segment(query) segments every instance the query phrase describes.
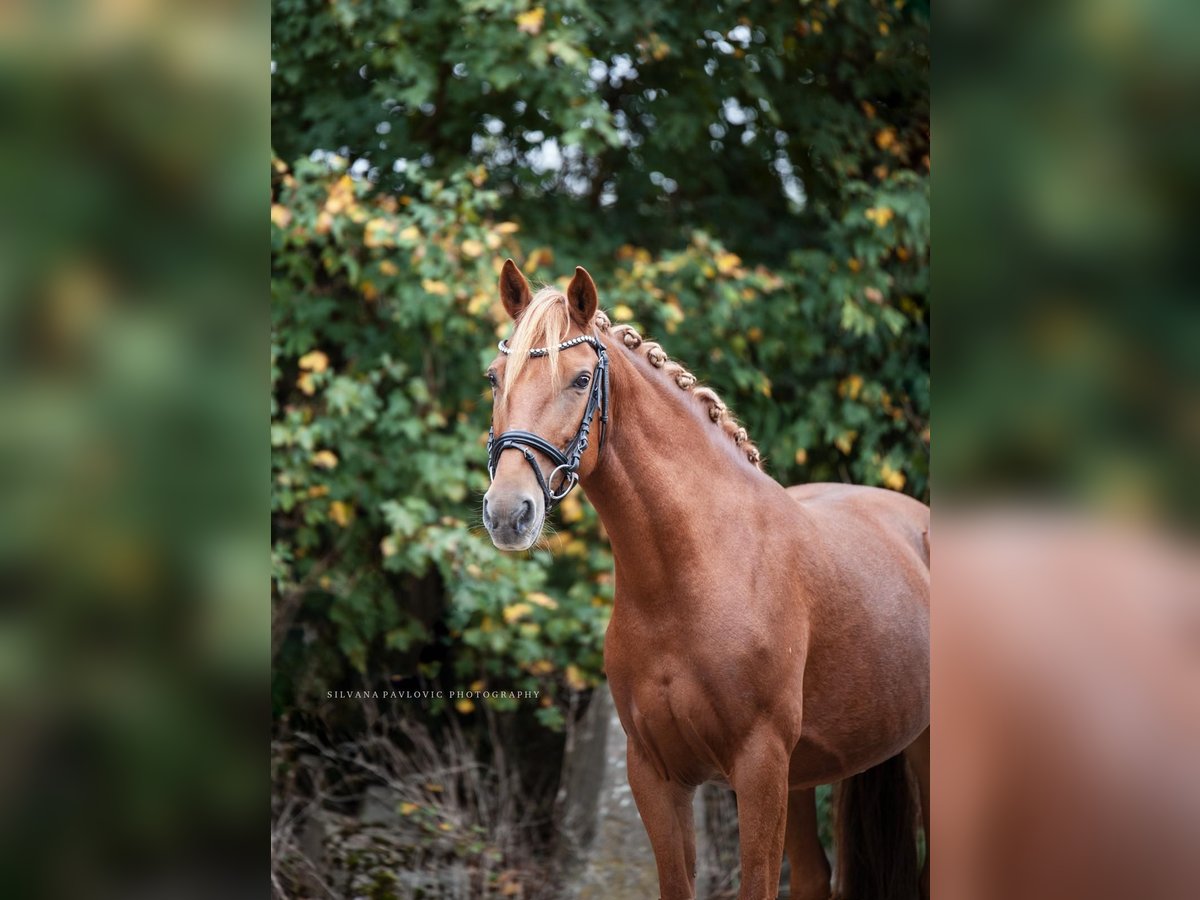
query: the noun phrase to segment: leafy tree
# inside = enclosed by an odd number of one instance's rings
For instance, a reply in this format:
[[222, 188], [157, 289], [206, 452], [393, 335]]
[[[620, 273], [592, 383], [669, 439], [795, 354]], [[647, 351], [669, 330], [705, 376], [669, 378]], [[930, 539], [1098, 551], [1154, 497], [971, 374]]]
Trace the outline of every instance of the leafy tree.
[[624, 241], [656, 252], [678, 246], [695, 227], [715, 233], [743, 257], [779, 262], [798, 249], [839, 250], [829, 225], [856, 211], [864, 193], [911, 190], [904, 174], [928, 175], [929, 4], [905, 2], [726, 3], [688, 7], [666, 2], [566, 2], [538, 6], [516, 0], [414, 4], [392, 0], [275, 0], [274, 9], [273, 131], [276, 153], [289, 162], [319, 149], [337, 151], [363, 169], [382, 190], [402, 191], [416, 165], [442, 176], [482, 163], [509, 210], [537, 240], [551, 241], [585, 263], [603, 262]]
[[[851, 480], [928, 496], [928, 308], [929, 252], [928, 5], [904, 2], [744, 3], [688, 9], [665, 3], [554, 4], [477, 0], [420, 5], [392, 0], [275, 0], [273, 10], [272, 413], [276, 711], [314, 710], [327, 689], [359, 685], [469, 685], [542, 691], [539, 721], [556, 727], [573, 695], [598, 683], [611, 593], [611, 560], [592, 509], [576, 494], [563, 504], [554, 538], [527, 559], [498, 554], [478, 528], [478, 499], [487, 486], [483, 447], [490, 412], [481, 374], [507, 324], [494, 289], [498, 262], [511, 254], [534, 279], [550, 280], [587, 264], [614, 319], [634, 322], [718, 390], [747, 426], [779, 481]], [[479, 716], [480, 704], [465, 701], [453, 714]]]

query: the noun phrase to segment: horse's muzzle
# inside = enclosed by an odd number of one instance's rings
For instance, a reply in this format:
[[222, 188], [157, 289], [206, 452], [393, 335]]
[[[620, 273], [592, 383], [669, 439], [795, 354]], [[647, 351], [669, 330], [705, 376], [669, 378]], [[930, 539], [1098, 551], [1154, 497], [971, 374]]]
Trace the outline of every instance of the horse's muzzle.
[[484, 497], [483, 512], [483, 522], [496, 547], [502, 550], [525, 550], [532, 545], [541, 531], [541, 522], [544, 512], [541, 498], [521, 492], [497, 491], [493, 486]]

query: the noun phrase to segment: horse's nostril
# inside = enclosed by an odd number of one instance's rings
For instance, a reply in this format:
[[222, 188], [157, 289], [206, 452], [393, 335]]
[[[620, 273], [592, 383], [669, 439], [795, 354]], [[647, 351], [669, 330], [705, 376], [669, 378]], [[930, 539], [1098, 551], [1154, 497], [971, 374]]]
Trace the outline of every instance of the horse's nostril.
[[528, 528], [531, 523], [533, 508], [532, 500], [525, 499], [522, 503], [514, 519], [514, 528], [518, 534], [524, 533]]
[[488, 501], [486, 497], [483, 500], [482, 511], [482, 515], [485, 525], [490, 525], [490, 518], [488, 508]]

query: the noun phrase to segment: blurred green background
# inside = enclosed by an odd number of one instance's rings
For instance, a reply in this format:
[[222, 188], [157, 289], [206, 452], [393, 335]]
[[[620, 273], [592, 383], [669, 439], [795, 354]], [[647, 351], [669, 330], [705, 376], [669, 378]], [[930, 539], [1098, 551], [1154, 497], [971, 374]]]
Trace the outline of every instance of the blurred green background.
[[1199, 522], [1200, 492], [1194, 470], [1200, 454], [1200, 310], [1196, 286], [1196, 211], [1200, 193], [1200, 55], [1200, 7], [1182, 0], [1074, 2], [1015, 12], [1002, 3], [948, 5], [939, 18], [937, 231], [940, 238], [936, 285], [940, 297], [937, 346], [939, 441], [937, 463], [939, 504], [1000, 500], [1073, 507], [1120, 518], [1164, 522], [1194, 531]]
[[[372, 781], [341, 768], [315, 777], [299, 759], [314, 747], [351, 746], [369, 727], [375, 711], [330, 690], [540, 690], [540, 700], [381, 701], [389, 710], [439, 734], [461, 731], [483, 759], [502, 742], [530, 817], [550, 821], [564, 741], [602, 673], [602, 641], [612, 603], [612, 559], [595, 514], [579, 492], [563, 503], [544, 548], [514, 557], [496, 551], [479, 525], [490, 402], [483, 373], [508, 325], [495, 287], [500, 263], [511, 255], [532, 280], [563, 284], [577, 264], [590, 269], [611, 318], [631, 322], [718, 390], [760, 446], [769, 472], [784, 484], [825, 479], [883, 486], [929, 499], [929, 14], [923, 3], [744, 4], [690, 8], [664, 3], [459, 2], [430, 5], [277, 0], [272, 8], [272, 448], [273, 676], [277, 816], [324, 778], [350, 796]], [[279, 863], [284, 890], [303, 890], [297, 867]], [[531, 857], [549, 855], [552, 834], [533, 831]], [[524, 871], [521, 890], [553, 897], [552, 872], [539, 889]], [[475, 865], [487, 842], [461, 853]]]
[[266, 846], [269, 619], [265, 606], [268, 488], [265, 391], [268, 375], [266, 187], [268, 12], [201, 4], [14, 3], [0, 10], [0, 349], [0, 892], [9, 897], [209, 897], [263, 892]]

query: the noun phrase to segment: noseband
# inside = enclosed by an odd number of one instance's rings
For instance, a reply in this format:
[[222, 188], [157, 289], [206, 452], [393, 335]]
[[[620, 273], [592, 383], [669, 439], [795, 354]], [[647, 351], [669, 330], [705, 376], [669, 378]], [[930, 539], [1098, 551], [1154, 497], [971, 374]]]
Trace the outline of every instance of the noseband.
[[[519, 449], [532, 469], [545, 498], [547, 510], [564, 498], [578, 482], [578, 467], [588, 444], [590, 428], [596, 412], [600, 411], [600, 449], [604, 446], [608, 416], [609, 378], [607, 353], [599, 339], [590, 335], [581, 335], [558, 345], [557, 349], [561, 351], [583, 343], [589, 344], [597, 353], [598, 361], [592, 378], [590, 394], [577, 432], [565, 449], [561, 450], [537, 434], [521, 430], [509, 430], [494, 438], [491, 428], [488, 437], [488, 473], [493, 480], [501, 454], [507, 449]], [[538, 450], [556, 465], [548, 479], [543, 474], [531, 450]], [[529, 357], [544, 357], [550, 353], [550, 348], [543, 347], [529, 350]], [[551, 486], [560, 471], [564, 475], [559, 489], [556, 493]], [[505, 340], [499, 342], [499, 350], [507, 356], [510, 352]]]

